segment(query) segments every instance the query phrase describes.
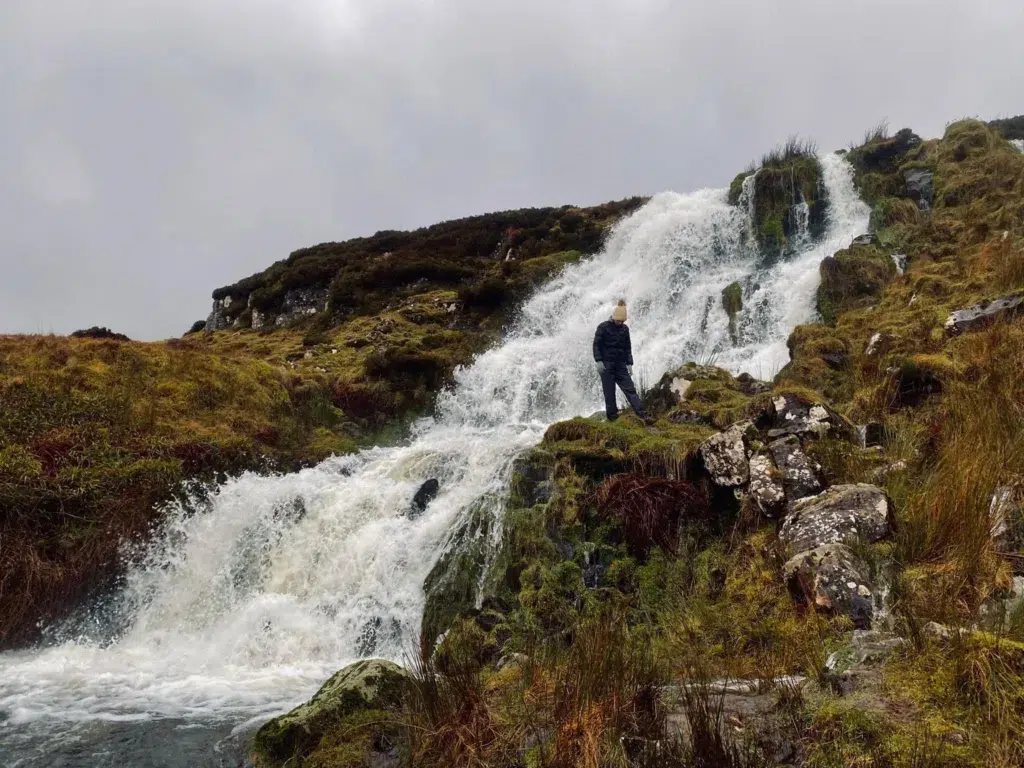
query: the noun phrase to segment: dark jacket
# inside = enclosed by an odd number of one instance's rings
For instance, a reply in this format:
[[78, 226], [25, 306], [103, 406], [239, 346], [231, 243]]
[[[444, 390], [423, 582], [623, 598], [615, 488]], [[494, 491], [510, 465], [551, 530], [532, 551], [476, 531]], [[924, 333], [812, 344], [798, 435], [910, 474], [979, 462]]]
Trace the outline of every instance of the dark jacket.
[[628, 327], [625, 323], [619, 324], [612, 320], [608, 320], [599, 325], [594, 338], [593, 351], [595, 361], [607, 364], [623, 364], [633, 366], [633, 361], [630, 336]]

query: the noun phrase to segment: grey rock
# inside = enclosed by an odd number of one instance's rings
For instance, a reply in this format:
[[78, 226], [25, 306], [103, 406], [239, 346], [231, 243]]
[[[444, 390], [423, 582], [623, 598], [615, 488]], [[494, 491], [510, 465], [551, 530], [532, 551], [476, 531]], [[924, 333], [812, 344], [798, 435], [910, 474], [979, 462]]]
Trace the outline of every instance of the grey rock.
[[904, 178], [909, 197], [916, 202], [920, 210], [929, 210], [933, 201], [934, 193], [933, 184], [934, 172], [926, 168], [912, 168], [904, 171]]
[[787, 498], [791, 501], [819, 493], [824, 486], [820, 478], [820, 467], [809, 459], [803, 450], [799, 439], [793, 435], [774, 441], [768, 447], [776, 466], [781, 474]]
[[908, 256], [905, 254], [892, 253], [891, 257], [896, 268], [898, 275], [902, 276], [905, 272], [908, 260]]
[[996, 321], [1014, 319], [1024, 313], [1024, 292], [991, 301], [982, 303], [951, 313], [945, 323], [945, 330], [951, 335], [956, 335], [969, 331], [981, 329]]
[[706, 469], [715, 483], [723, 487], [735, 487], [747, 484], [750, 474], [746, 443], [746, 433], [754, 428], [751, 422], [741, 422], [711, 437], [700, 446], [699, 452]]
[[832, 429], [834, 418], [830, 411], [823, 405], [806, 403], [790, 395], [781, 395], [773, 400], [774, 417], [772, 425], [767, 434], [772, 439], [790, 435], [817, 437], [824, 437]]
[[783, 572], [787, 586], [794, 600], [831, 614], [848, 616], [858, 629], [870, 629], [873, 610], [873, 595], [868, 575], [869, 571], [867, 565], [842, 544], [829, 544], [801, 553], [786, 562]]
[[748, 396], [755, 396], [772, 390], [772, 383], [755, 379], [751, 374], [745, 372], [738, 375], [736, 379], [741, 391]]
[[868, 234], [863, 234], [854, 238], [851, 243], [851, 247], [867, 247], [879, 244], [879, 240], [877, 235], [873, 233], [866, 233]]
[[[1024, 548], [1024, 480], [997, 487], [991, 498], [989, 512], [992, 539], [998, 551], [1018, 555]], [[1024, 567], [1024, 563], [1017, 561], [1013, 565], [1018, 572]]]
[[748, 489], [749, 496], [762, 512], [771, 515], [783, 506], [785, 500], [785, 492], [781, 475], [774, 465], [770, 456], [763, 452], [756, 452], [749, 460], [750, 477]]
[[879, 422], [871, 422], [867, 424], [857, 426], [856, 431], [856, 442], [859, 447], [866, 448], [880, 446], [884, 443], [885, 435], [884, 427]]
[[888, 499], [883, 491], [876, 486], [864, 484], [834, 486], [820, 495], [792, 502], [780, 532], [780, 539], [794, 552], [802, 552], [820, 547], [827, 544], [858, 540], [874, 542], [884, 539], [890, 534], [891, 509]]

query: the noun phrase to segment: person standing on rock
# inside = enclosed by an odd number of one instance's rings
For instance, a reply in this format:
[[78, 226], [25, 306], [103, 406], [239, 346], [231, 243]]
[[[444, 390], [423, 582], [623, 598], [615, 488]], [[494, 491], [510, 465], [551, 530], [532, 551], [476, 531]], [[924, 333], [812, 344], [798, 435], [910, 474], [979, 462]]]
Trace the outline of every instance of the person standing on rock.
[[633, 361], [629, 329], [626, 324], [627, 311], [625, 302], [620, 300], [614, 310], [611, 319], [603, 322], [599, 325], [595, 334], [593, 346], [594, 359], [601, 379], [605, 399], [607, 419], [614, 422], [618, 417], [618, 411], [616, 399], [616, 386], [622, 390], [635, 413], [648, 425], [653, 424], [654, 420], [647, 415], [645, 411], [632, 379], [632, 371]]

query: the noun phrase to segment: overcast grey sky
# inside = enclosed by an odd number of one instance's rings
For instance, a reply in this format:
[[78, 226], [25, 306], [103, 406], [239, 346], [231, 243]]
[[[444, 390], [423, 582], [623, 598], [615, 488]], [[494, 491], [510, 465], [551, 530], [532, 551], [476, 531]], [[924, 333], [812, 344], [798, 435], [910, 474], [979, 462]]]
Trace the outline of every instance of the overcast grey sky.
[[881, 118], [931, 137], [958, 116], [1007, 117], [1024, 112], [1024, 4], [1019, 0], [513, 0], [1, 0], [0, 19], [0, 332], [65, 332], [99, 323], [144, 340], [178, 335], [209, 311], [211, 290], [259, 270], [299, 247], [505, 208], [573, 203], [590, 204], [637, 194], [725, 185], [753, 157], [793, 132], [815, 138], [823, 149], [844, 146]]

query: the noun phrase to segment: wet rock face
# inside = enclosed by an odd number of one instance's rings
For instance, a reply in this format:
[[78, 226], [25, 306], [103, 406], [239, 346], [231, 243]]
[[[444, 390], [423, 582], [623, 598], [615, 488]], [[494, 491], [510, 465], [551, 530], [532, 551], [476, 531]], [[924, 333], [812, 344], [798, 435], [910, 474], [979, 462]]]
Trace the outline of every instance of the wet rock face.
[[992, 301], [986, 302], [951, 313], [945, 323], [946, 332], [952, 335], [958, 335], [962, 333], [981, 329], [996, 321], [1014, 319], [1024, 314], [1024, 293], [1019, 293]]
[[746, 484], [750, 478], [750, 469], [747, 455], [746, 433], [754, 428], [751, 422], [741, 422], [711, 437], [701, 445], [699, 452], [705, 467], [715, 484], [724, 487], [736, 487]]
[[828, 613], [849, 616], [857, 629], [870, 629], [873, 610], [873, 594], [868, 575], [867, 565], [842, 544], [829, 544], [798, 554], [785, 564], [783, 571], [787, 586], [795, 601]]
[[817, 496], [800, 500], [791, 504], [780, 533], [781, 540], [794, 552], [802, 552], [828, 544], [857, 540], [876, 542], [889, 536], [891, 515], [889, 502], [884, 492], [876, 486], [864, 484], [836, 486]]
[[787, 498], [792, 501], [819, 493], [823, 487], [818, 465], [810, 460], [804, 452], [799, 439], [793, 435], [776, 440], [769, 445], [769, 450], [781, 475]]
[[748, 490], [750, 497], [762, 512], [770, 515], [780, 509], [785, 501], [785, 492], [781, 476], [768, 453], [755, 453], [749, 460], [750, 479]]
[[932, 204], [934, 195], [933, 185], [934, 173], [930, 169], [922, 168], [904, 170], [904, 179], [909, 197], [916, 202], [920, 210], [929, 210]]
[[255, 755], [260, 766], [282, 766], [286, 764], [300, 764], [302, 758], [318, 745], [324, 734], [340, 720], [362, 711], [391, 710], [399, 705], [408, 684], [408, 673], [392, 662], [380, 660], [364, 660], [349, 666], [332, 676], [311, 700], [288, 713], [267, 723], [257, 732], [254, 742]]
[[513, 487], [519, 498], [520, 505], [527, 508], [543, 503], [547, 503], [551, 498], [553, 491], [552, 468], [533, 460], [528, 455], [516, 460], [513, 467]]

